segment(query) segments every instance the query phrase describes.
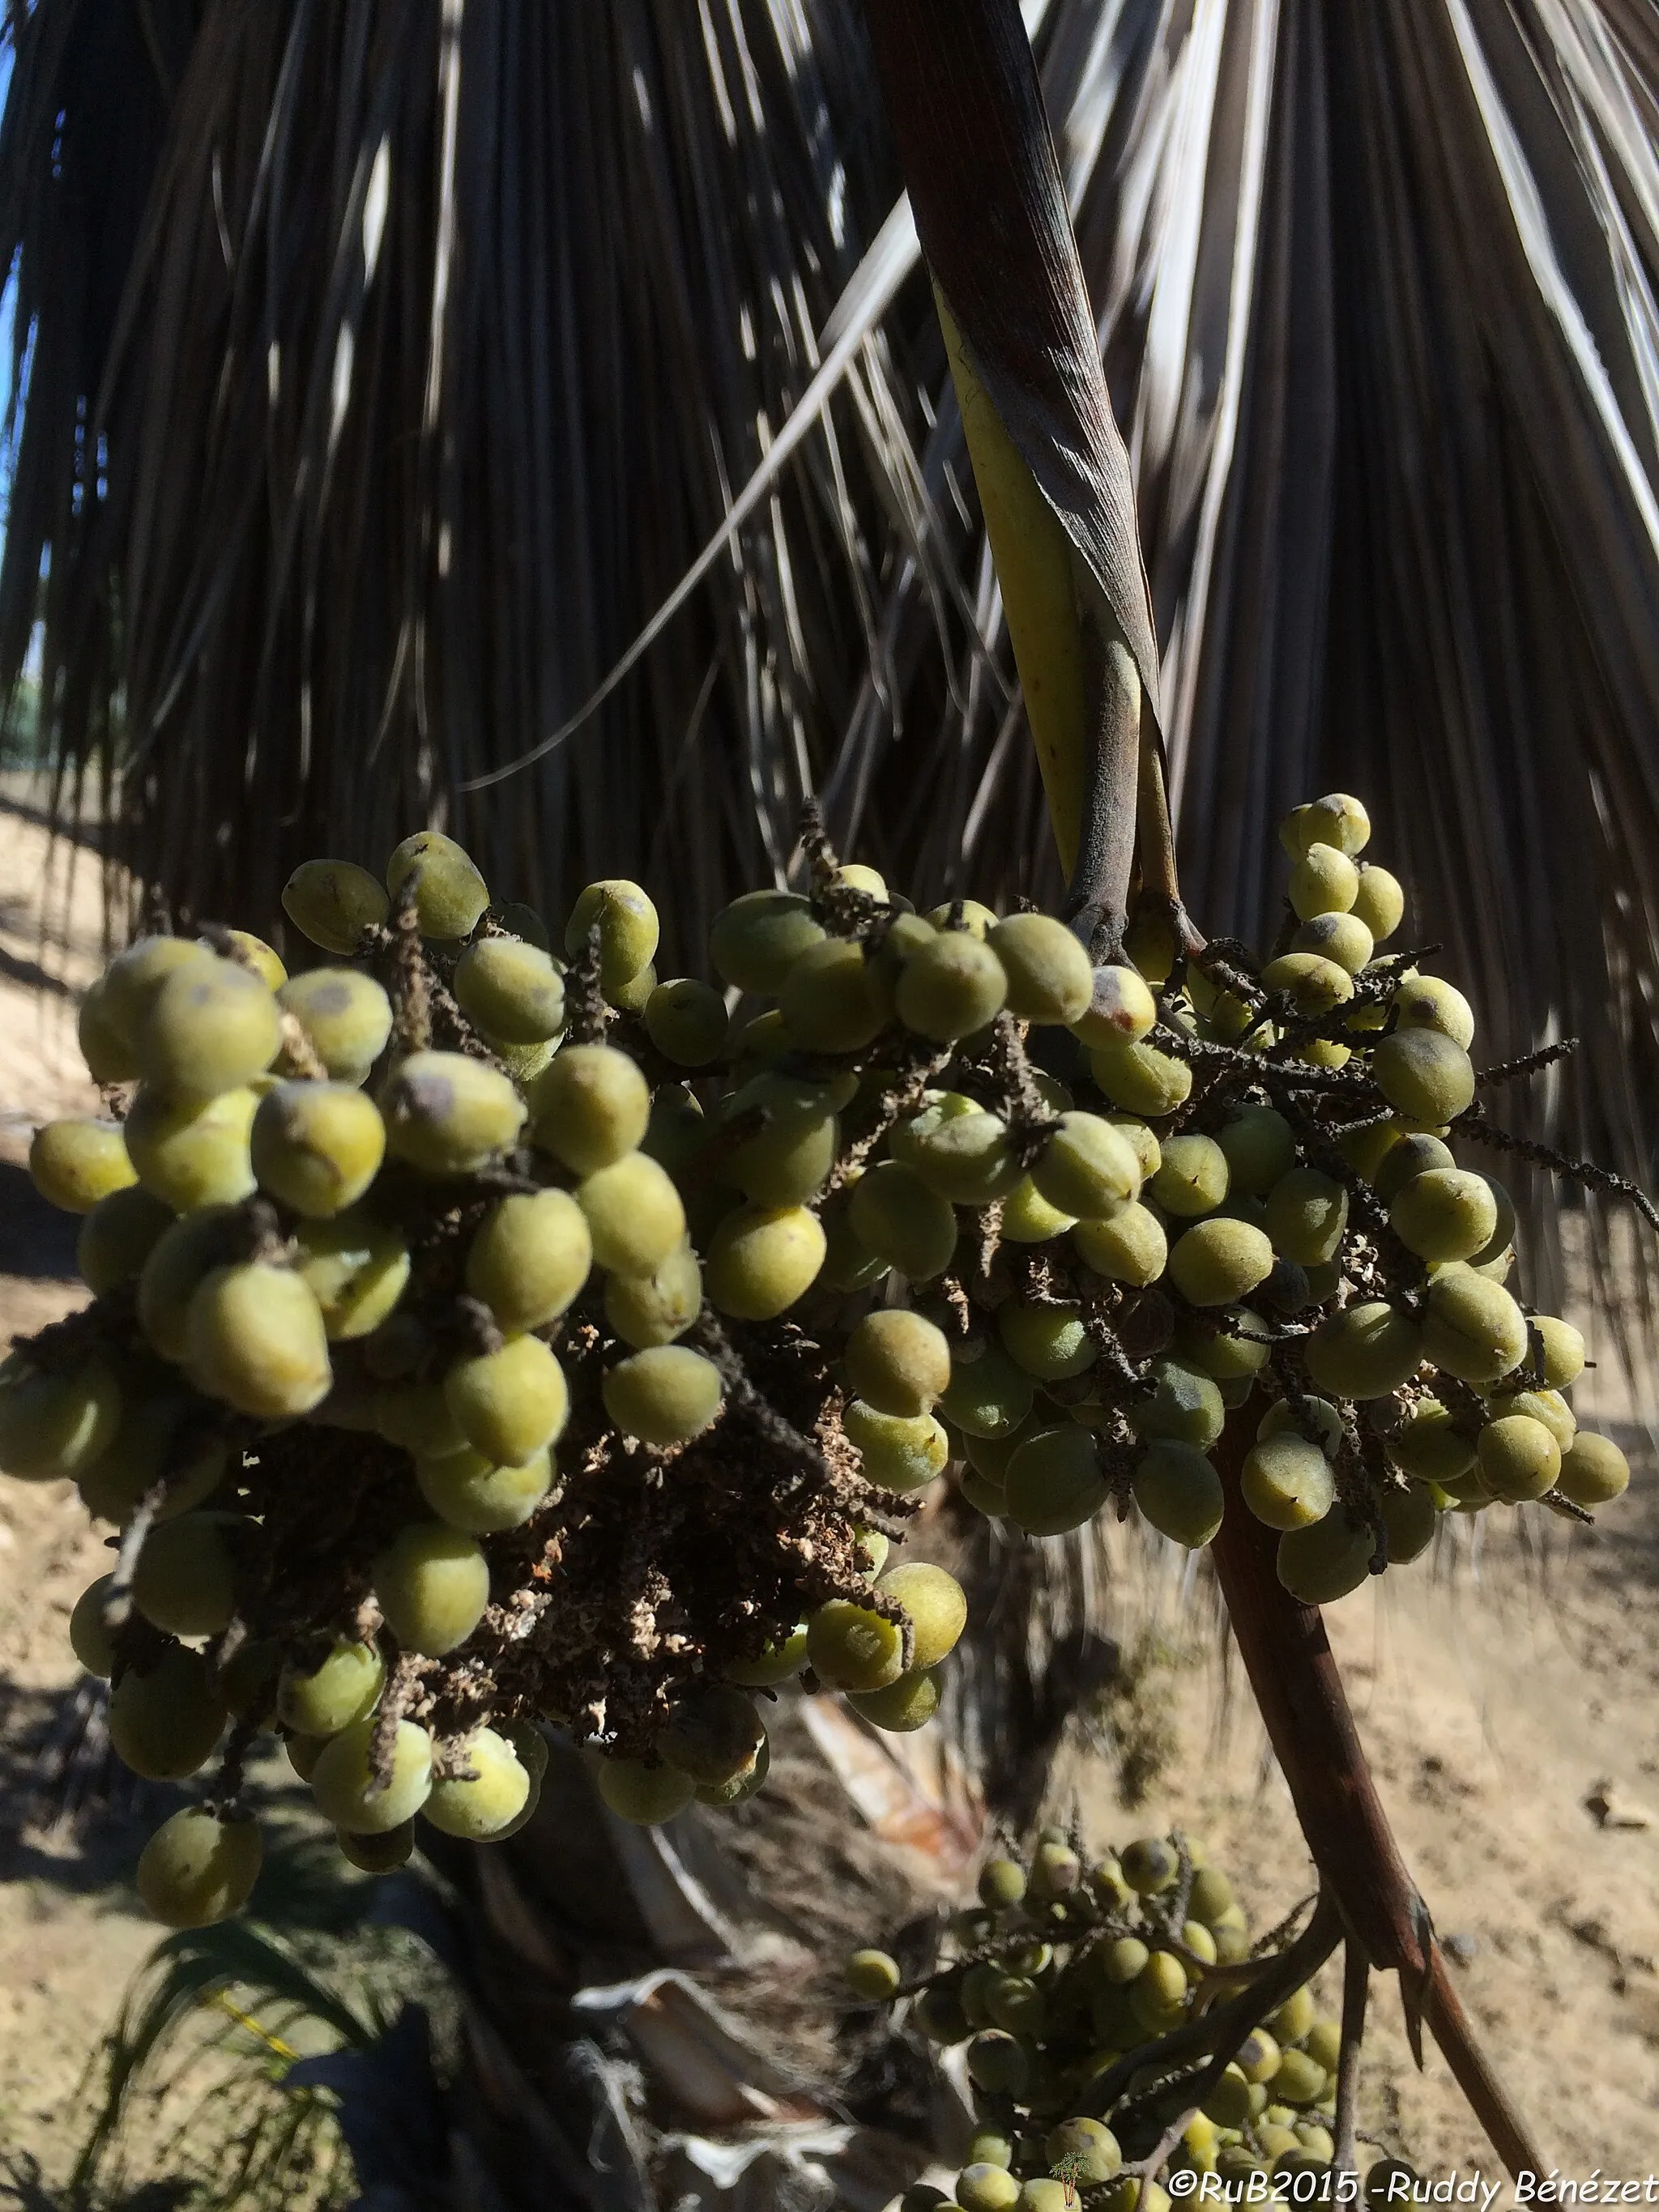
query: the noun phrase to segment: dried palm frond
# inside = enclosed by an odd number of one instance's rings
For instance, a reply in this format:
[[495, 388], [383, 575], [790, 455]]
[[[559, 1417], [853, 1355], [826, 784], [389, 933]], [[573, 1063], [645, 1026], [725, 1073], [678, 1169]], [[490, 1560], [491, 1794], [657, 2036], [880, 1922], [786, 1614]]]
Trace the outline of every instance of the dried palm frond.
[[[958, 888], [1053, 895], [1056, 878], [938, 338], [894, 178], [853, 0], [635, 0], [611, 10], [463, 9], [452, 0], [367, 0], [252, 15], [223, 0], [92, 9], [44, 0], [8, 13], [17, 60], [0, 140], [0, 238], [18, 283], [9, 530], [0, 580], [0, 682], [15, 683], [41, 616], [49, 738], [70, 770], [123, 771], [124, 845], [174, 900], [268, 923], [285, 867], [322, 846], [375, 858], [417, 815], [454, 820], [501, 888], [559, 902], [585, 874], [633, 868], [667, 891], [672, 957], [724, 895], [782, 866], [801, 793], [821, 790], [835, 830], [927, 896]], [[1029, 8], [1113, 391], [1135, 462], [1190, 902], [1206, 927], [1257, 932], [1274, 896], [1273, 822], [1297, 796], [1338, 783], [1366, 792], [1424, 913], [1486, 1009], [1494, 1056], [1563, 1032], [1586, 1041], [1522, 1118], [1633, 1171], [1650, 1165], [1659, 708], [1658, 35], [1639, 0], [1417, 0], [1338, 17], [1304, 0], [1050, 0]], [[702, 585], [598, 712], [502, 789], [464, 787], [535, 750], [573, 716], [710, 541], [722, 548]], [[733, 544], [724, 520], [838, 338], [848, 365]]]
[[[559, 900], [587, 875], [624, 868], [677, 887], [669, 945], [688, 940], [723, 893], [781, 867], [804, 796], [881, 649], [872, 611], [885, 567], [924, 553], [925, 503], [910, 449], [921, 417], [878, 331], [858, 346], [847, 386], [730, 560], [607, 714], [500, 799], [462, 800], [467, 780], [524, 750], [580, 701], [708, 534], [813, 376], [817, 335], [893, 193], [851, 0], [474, 10], [446, 0], [369, 0], [252, 13], [230, 0], [169, 14], [153, 68], [139, 31], [157, 10], [123, 3], [114, 44], [80, 0], [46, 0], [10, 17], [18, 56], [0, 149], [0, 252], [17, 260], [20, 437], [0, 597], [0, 681], [15, 683], [38, 612], [45, 620], [44, 737], [74, 769], [119, 757], [122, 841], [142, 877], [194, 908], [270, 919], [288, 868], [325, 845], [376, 860], [415, 820], [447, 817], [478, 854], [501, 891]], [[123, 69], [137, 87], [152, 128], [106, 129]]]

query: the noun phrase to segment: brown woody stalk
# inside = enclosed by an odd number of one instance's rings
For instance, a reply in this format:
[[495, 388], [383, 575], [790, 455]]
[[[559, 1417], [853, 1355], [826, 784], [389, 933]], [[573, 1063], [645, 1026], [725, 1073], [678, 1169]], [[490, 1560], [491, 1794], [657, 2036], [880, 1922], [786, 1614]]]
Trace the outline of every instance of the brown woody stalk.
[[1349, 1929], [1376, 1968], [1399, 1973], [1408, 2033], [1420, 2063], [1420, 2028], [1425, 2022], [1468, 2101], [1511, 2177], [1550, 2171], [1550, 2164], [1485, 2055], [1454, 1987], [1426, 1906], [1399, 1851], [1364, 1753], [1320, 1613], [1291, 1596], [1276, 1572], [1277, 1537], [1250, 1515], [1239, 1491], [1238, 1474], [1261, 1409], [1252, 1403], [1233, 1414], [1215, 1455], [1227, 1493], [1225, 1516], [1212, 1547], [1218, 1577], [1251, 1686], [1314, 1860]]

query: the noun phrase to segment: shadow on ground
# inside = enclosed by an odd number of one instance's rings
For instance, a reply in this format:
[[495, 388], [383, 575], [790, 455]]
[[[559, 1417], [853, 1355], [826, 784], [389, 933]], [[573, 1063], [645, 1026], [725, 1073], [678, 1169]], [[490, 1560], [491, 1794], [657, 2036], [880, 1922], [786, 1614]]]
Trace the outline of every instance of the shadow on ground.
[[70, 1281], [79, 1279], [75, 1255], [80, 1219], [52, 1206], [35, 1188], [26, 1167], [15, 1162], [0, 1160], [0, 1274], [33, 1280]]

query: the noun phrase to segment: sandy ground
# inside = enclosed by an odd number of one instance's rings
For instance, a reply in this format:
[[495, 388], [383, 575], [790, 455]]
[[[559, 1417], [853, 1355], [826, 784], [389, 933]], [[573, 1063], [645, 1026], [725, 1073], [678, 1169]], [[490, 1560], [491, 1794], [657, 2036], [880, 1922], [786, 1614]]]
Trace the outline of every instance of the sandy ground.
[[[40, 1776], [33, 1750], [78, 1674], [67, 1644], [67, 1613], [82, 1589], [106, 1565], [106, 1556], [69, 1485], [29, 1486], [0, 1478], [0, 2151], [51, 2154], [70, 2135], [74, 2094], [94, 2044], [108, 2022], [123, 1986], [155, 1942], [155, 1928], [131, 1910], [126, 1887], [138, 1836], [118, 1822], [105, 1825], [85, 1850], [31, 1826], [27, 1818]], [[78, 1305], [86, 1295], [74, 1271], [73, 1225], [37, 1199], [24, 1167], [31, 1127], [43, 1116], [98, 1108], [75, 1048], [74, 1000], [100, 966], [102, 911], [93, 857], [68, 846], [50, 861], [47, 839], [36, 824], [9, 808], [0, 811], [0, 1342], [27, 1333]]]
[[[1659, 1644], [1650, 1622], [1659, 1567], [1659, 1505], [1650, 1456], [1619, 1430], [1638, 1464], [1638, 1486], [1592, 1535], [1551, 1538], [1542, 1556], [1513, 1521], [1481, 1528], [1481, 1550], [1419, 1563], [1331, 1610], [1331, 1630], [1384, 1797], [1443, 1936], [1455, 1936], [1464, 2002], [1553, 2163], [1571, 2175], [1642, 2176], [1659, 2166]], [[107, 1823], [89, 1850], [43, 1836], [26, 1818], [40, 1773], [33, 1746], [75, 1676], [64, 1633], [69, 1607], [106, 1557], [66, 1486], [28, 1486], [0, 1480], [0, 2151], [33, 2151], [53, 2168], [73, 2130], [75, 2085], [155, 1931], [131, 1912], [124, 1887], [139, 1831]], [[0, 810], [0, 1343], [77, 1304], [70, 1234], [34, 1200], [21, 1164], [35, 1120], [96, 1104], [74, 1054], [72, 1001], [98, 965], [102, 912], [92, 861], [82, 855], [72, 883], [34, 823]], [[1309, 1888], [1307, 1858], [1240, 1678], [1229, 1679], [1218, 1634], [1169, 1605], [1154, 1624], [1168, 1657], [1149, 1686], [1166, 1703], [1176, 1747], [1146, 1807], [1129, 1814], [1107, 1800], [1098, 1766], [1085, 1785], [1085, 1818], [1103, 1839], [1176, 1822], [1200, 1835], [1263, 1916], [1291, 1904]], [[1378, 1984], [1363, 2100], [1367, 2126], [1428, 2168], [1494, 2168], [1438, 2057], [1414, 2070], [1392, 1984]], [[1585, 1802], [1607, 1783], [1639, 1826], [1601, 1826]]]

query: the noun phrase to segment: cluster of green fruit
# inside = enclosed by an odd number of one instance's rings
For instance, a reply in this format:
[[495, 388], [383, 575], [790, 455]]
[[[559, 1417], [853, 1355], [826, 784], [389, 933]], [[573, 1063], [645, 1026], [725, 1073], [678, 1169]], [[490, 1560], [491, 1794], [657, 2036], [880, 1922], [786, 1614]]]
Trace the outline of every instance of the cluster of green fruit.
[[1426, 1546], [1439, 1513], [1539, 1497], [1570, 1514], [1619, 1494], [1629, 1471], [1610, 1443], [1579, 1434], [1561, 1393], [1584, 1361], [1575, 1330], [1524, 1311], [1504, 1286], [1514, 1214], [1498, 1185], [1455, 1166], [1444, 1139], [1474, 1133], [1472, 1020], [1457, 992], [1377, 950], [1404, 908], [1393, 877], [1358, 863], [1364, 810], [1332, 797], [1290, 817], [1291, 933], [1260, 969], [1235, 946], [1179, 956], [1170, 927], [1143, 910], [1125, 962], [1100, 964], [1060, 921], [958, 902], [925, 915], [809, 833], [810, 888], [740, 896], [713, 925], [710, 982], [656, 977], [657, 914], [634, 884], [592, 884], [569, 914], [560, 960], [531, 908], [496, 908], [465, 852], [433, 831], [407, 839], [381, 880], [346, 861], [307, 863], [283, 893], [289, 922], [325, 957], [290, 977], [271, 946], [237, 931], [144, 937], [116, 959], [82, 1006], [81, 1042], [118, 1119], [48, 1125], [31, 1152], [38, 1187], [84, 1217], [78, 1255], [94, 1304], [21, 1347], [0, 1374], [0, 1465], [25, 1476], [73, 1475], [91, 1510], [125, 1530], [114, 1576], [81, 1610], [82, 1656], [112, 1669], [115, 1742], [141, 1773], [195, 1772], [234, 1712], [232, 1750], [272, 1714], [343, 1833], [406, 1836], [417, 1807], [479, 1834], [504, 1832], [533, 1800], [536, 1778], [507, 1724], [550, 1717], [605, 1753], [600, 1787], [618, 1813], [646, 1821], [758, 1787], [768, 1754], [755, 1694], [803, 1671], [892, 1729], [927, 1721], [966, 1607], [940, 1568], [884, 1563], [918, 1491], [957, 1460], [963, 1497], [1036, 1536], [1075, 1528], [1111, 1502], [1188, 1546], [1215, 1534], [1224, 1490], [1211, 1456], [1231, 1407], [1266, 1401], [1242, 1496], [1279, 1535], [1281, 1579], [1316, 1603]]
[[[1329, 2172], [1341, 2034], [1304, 1985], [1266, 1999], [1259, 2017], [1242, 2017], [1238, 2001], [1255, 1980], [1270, 1981], [1281, 1955], [1270, 1939], [1255, 1946], [1228, 1877], [1182, 1836], [1143, 1838], [1090, 1865], [1061, 1829], [1045, 1830], [1028, 1864], [997, 1856], [981, 1871], [978, 1906], [952, 1917], [945, 1956], [907, 1985], [896, 1960], [878, 1948], [854, 1953], [847, 1967], [852, 1993], [868, 2003], [905, 2000], [908, 2024], [934, 2045], [963, 2045], [978, 2126], [951, 2195], [921, 2185], [903, 2200], [907, 2212], [1061, 2212], [1081, 2195], [1093, 2212], [1166, 2212], [1171, 2198], [1147, 2166], [1160, 2144], [1164, 2174], [1217, 2175], [1227, 2184]], [[1356, 2147], [1356, 2161], [1374, 2189], [1407, 2168], [1369, 2143]]]
[[[17, 1349], [0, 1372], [0, 1467], [27, 1479], [73, 1478], [92, 1514], [117, 1526], [117, 1562], [75, 1608], [70, 1637], [85, 1666], [111, 1679], [110, 1733], [127, 1765], [154, 1779], [198, 1772], [233, 1723], [214, 1796], [165, 1824], [140, 1862], [139, 1888], [163, 1919], [199, 1924], [243, 1902], [259, 1869], [259, 1834], [236, 1805], [249, 1741], [274, 1727], [355, 1863], [380, 1869], [408, 1856], [415, 1815], [473, 1840], [507, 1837], [531, 1817], [546, 1757], [538, 1719], [568, 1726], [599, 1754], [599, 1789], [621, 1817], [656, 1822], [691, 1802], [740, 1802], [764, 1781], [769, 1747], [756, 1694], [811, 1669], [881, 1726], [920, 1726], [967, 1613], [961, 1588], [939, 1567], [885, 1559], [910, 1508], [861, 1472], [835, 1416], [838, 1370], [902, 1431], [949, 1381], [944, 1339], [904, 1307], [805, 1316], [826, 1243], [811, 1198], [837, 1158], [834, 1107], [815, 1119], [753, 1106], [751, 1063], [713, 987], [654, 978], [657, 915], [635, 884], [592, 885], [570, 915], [561, 961], [530, 909], [495, 910], [469, 857], [428, 832], [398, 848], [382, 883], [345, 862], [302, 866], [283, 894], [289, 921], [326, 957], [291, 977], [273, 947], [240, 931], [145, 936], [114, 960], [82, 1004], [79, 1036], [112, 1117], [40, 1128], [30, 1159], [40, 1190], [83, 1217], [77, 1254], [94, 1304]], [[721, 916], [715, 960], [748, 973], [782, 929], [831, 942], [808, 901], [763, 894]], [[817, 894], [828, 919], [864, 915], [874, 899], [827, 869]], [[811, 1092], [845, 1103], [857, 1079], [836, 1074]]]
[[[1261, 961], [1231, 943], [1185, 955], [1164, 917], [1144, 910], [1128, 933], [1133, 965], [1079, 965], [1035, 915], [1002, 923], [969, 908], [966, 923], [997, 949], [1012, 930], [1043, 936], [1042, 982], [1010, 965], [1009, 1003], [1031, 1023], [1065, 1021], [1030, 1039], [1044, 1066], [1027, 1121], [1004, 1128], [971, 1091], [938, 1094], [890, 1136], [885, 1204], [855, 1191], [850, 1226], [885, 1254], [898, 1249], [890, 1218], [920, 1219], [930, 1194], [981, 1206], [976, 1248], [946, 1262], [956, 1314], [930, 1307], [952, 1339], [953, 1376], [939, 1409], [968, 1464], [964, 1495], [1033, 1534], [1054, 1534], [1131, 1496], [1152, 1524], [1186, 1546], [1206, 1542], [1221, 1525], [1225, 1491], [1211, 1456], [1230, 1412], [1255, 1397], [1262, 1408], [1238, 1485], [1245, 1506], [1279, 1536], [1279, 1579], [1306, 1602], [1325, 1603], [1426, 1549], [1441, 1515], [1540, 1499], [1574, 1519], [1623, 1492], [1630, 1468], [1610, 1440], [1580, 1431], [1563, 1393], [1586, 1364], [1577, 1330], [1522, 1306], [1509, 1290], [1516, 1212], [1500, 1182], [1457, 1164], [1450, 1143], [1502, 1141], [1477, 1105], [1471, 1010], [1458, 990], [1379, 946], [1401, 927], [1405, 897], [1392, 874], [1358, 860], [1370, 826], [1358, 801], [1336, 794], [1296, 809], [1280, 830], [1291, 865], [1283, 940]], [[1106, 1103], [1103, 1117], [1073, 1106], [1093, 1092]]]

